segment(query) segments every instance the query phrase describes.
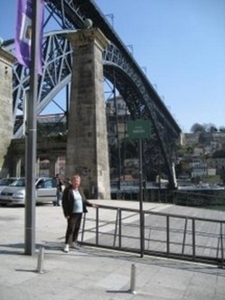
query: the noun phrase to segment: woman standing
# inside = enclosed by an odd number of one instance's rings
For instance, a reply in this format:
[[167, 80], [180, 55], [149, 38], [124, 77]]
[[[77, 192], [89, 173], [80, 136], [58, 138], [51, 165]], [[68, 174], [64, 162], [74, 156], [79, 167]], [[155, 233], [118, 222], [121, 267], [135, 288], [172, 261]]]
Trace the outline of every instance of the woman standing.
[[77, 249], [78, 247], [76, 242], [78, 237], [82, 216], [82, 214], [87, 212], [86, 206], [97, 207], [97, 205], [90, 203], [86, 198], [80, 185], [81, 179], [79, 175], [74, 175], [71, 179], [71, 184], [64, 189], [62, 200], [62, 204], [64, 215], [67, 220], [67, 226], [65, 238], [65, 243], [64, 252], [69, 253], [69, 245], [72, 245], [72, 247]]

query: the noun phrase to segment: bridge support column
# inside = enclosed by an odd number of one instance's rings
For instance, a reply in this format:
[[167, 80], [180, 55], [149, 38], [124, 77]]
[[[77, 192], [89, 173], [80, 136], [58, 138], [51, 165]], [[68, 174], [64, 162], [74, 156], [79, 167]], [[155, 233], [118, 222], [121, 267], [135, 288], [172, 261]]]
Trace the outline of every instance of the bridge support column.
[[40, 175], [40, 157], [37, 157], [36, 162], [36, 177], [39, 177]]
[[48, 159], [50, 159], [49, 174], [50, 177], [54, 177], [57, 173], [59, 173], [58, 161], [58, 157], [54, 156], [52, 156]]
[[13, 55], [8, 52], [4, 50], [0, 47], [0, 108], [1, 106], [0, 123], [1, 124], [0, 131], [1, 142], [0, 149], [0, 177], [4, 177], [8, 175], [10, 171], [9, 172], [10, 166], [10, 157], [9, 148], [11, 141], [13, 137], [13, 125], [12, 102], [12, 65], [15, 59]]
[[20, 177], [21, 175], [21, 174], [22, 158], [20, 157], [14, 157], [13, 162], [13, 176]]
[[96, 28], [78, 30], [76, 33], [68, 34], [68, 38], [74, 46], [73, 61], [73, 66], [71, 86], [71, 93], [69, 117], [68, 124], [67, 147], [66, 170], [66, 176], [71, 176], [78, 173], [82, 178], [82, 185], [89, 193], [89, 197], [100, 199], [110, 199], [110, 188], [108, 146], [105, 105], [103, 83], [103, 66], [102, 55], [103, 49], [107, 46], [109, 42], [100, 30]]

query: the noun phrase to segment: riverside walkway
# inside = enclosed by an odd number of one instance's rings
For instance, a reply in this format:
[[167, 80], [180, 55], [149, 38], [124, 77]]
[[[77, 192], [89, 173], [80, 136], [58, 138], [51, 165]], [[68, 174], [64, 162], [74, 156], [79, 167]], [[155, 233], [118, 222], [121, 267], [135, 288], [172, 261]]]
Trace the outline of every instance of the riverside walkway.
[[[131, 299], [136, 300], [152, 299], [159, 300], [177, 299], [182, 300], [225, 300], [225, 270], [214, 265], [204, 264], [147, 256], [141, 257], [137, 254], [107, 250], [83, 245], [80, 250], [72, 250], [68, 253], [62, 252], [66, 223], [61, 207], [53, 207], [49, 205], [36, 207], [36, 253], [33, 257], [24, 255], [24, 207], [0, 207], [0, 300], [37, 300], [41, 299], [54, 300], [90, 299], [103, 300]], [[177, 206], [168, 204], [144, 203], [144, 209], [161, 212], [182, 214], [210, 218], [225, 219], [225, 213], [216, 211]], [[91, 200], [101, 205], [120, 207], [138, 208], [138, 202], [127, 201]], [[37, 273], [37, 263], [38, 249], [44, 245], [43, 273]], [[95, 218], [95, 209], [89, 208], [89, 216]], [[110, 218], [110, 212], [106, 211], [105, 219]], [[135, 273], [130, 272], [135, 265]]]

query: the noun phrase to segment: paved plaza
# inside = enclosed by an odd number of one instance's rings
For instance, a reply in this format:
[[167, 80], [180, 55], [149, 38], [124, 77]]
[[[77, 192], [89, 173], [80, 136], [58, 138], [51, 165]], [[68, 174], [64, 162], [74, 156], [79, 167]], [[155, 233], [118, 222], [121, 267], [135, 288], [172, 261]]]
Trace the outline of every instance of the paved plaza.
[[[24, 255], [24, 218], [25, 212], [23, 207], [0, 207], [0, 300], [37, 300], [41, 299], [50, 300], [71, 300], [75, 299], [86, 300], [108, 300], [125, 299], [140, 300], [144, 299], [163, 300], [173, 299], [182, 300], [225, 300], [225, 270], [213, 265], [186, 262], [145, 256], [141, 259], [139, 255], [83, 246], [78, 250], [73, 249], [67, 254], [62, 251], [66, 226], [66, 221], [63, 216], [61, 207], [54, 207], [50, 205], [36, 206], [36, 254], [32, 256]], [[158, 211], [171, 210], [173, 206], [153, 203], [148, 203], [148, 209], [154, 209]], [[38, 255], [40, 247], [44, 247], [44, 258], [41, 266], [44, 273], [38, 273]], [[92, 200], [96, 203], [107, 205], [124, 205], [121, 201]], [[137, 203], [126, 201], [125, 205], [136, 207]], [[94, 215], [94, 209], [90, 208], [89, 213]]]

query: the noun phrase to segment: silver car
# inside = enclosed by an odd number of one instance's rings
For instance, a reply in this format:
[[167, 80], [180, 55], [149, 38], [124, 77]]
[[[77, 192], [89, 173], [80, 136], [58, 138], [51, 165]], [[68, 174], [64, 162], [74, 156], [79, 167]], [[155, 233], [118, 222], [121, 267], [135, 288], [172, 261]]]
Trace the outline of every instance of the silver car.
[[[25, 203], [25, 178], [21, 177], [12, 182], [9, 186], [4, 188], [0, 193], [0, 205], [20, 204], [24, 205]], [[52, 202], [56, 200], [56, 183], [54, 179], [47, 177], [43, 177], [41, 178], [37, 178], [35, 184], [35, 197], [36, 203], [48, 203]]]
[[0, 179], [0, 192], [6, 187], [10, 185], [12, 183], [18, 178], [16, 177], [8, 177]]

